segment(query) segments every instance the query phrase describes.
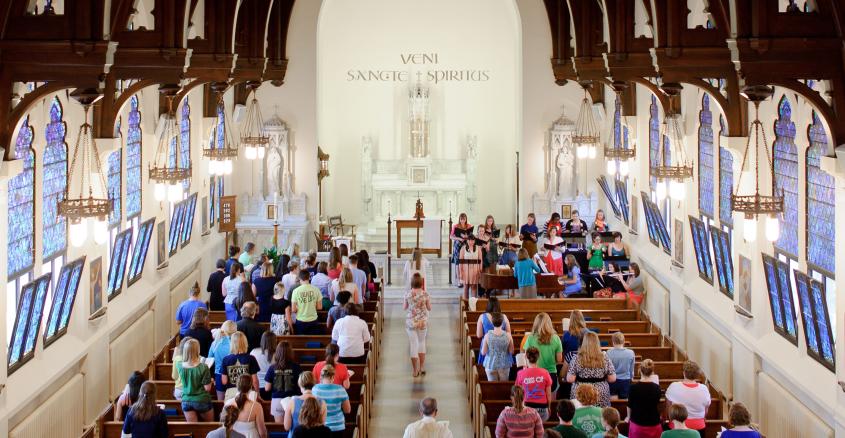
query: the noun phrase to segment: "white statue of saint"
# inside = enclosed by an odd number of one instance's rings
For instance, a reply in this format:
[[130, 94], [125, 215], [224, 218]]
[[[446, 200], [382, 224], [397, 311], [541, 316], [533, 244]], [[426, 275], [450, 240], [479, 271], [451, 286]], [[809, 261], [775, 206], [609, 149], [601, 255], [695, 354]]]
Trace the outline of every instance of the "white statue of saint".
[[361, 158], [362, 192], [362, 206], [365, 217], [370, 217], [373, 191], [372, 180], [372, 164], [371, 141], [368, 136], [362, 137]]
[[477, 155], [477, 136], [470, 136], [468, 140], [467, 147], [466, 176], [467, 180], [466, 198], [468, 205], [468, 209], [470, 213], [473, 213], [475, 209], [475, 202], [477, 197], [476, 190]]
[[563, 145], [558, 151], [554, 164], [557, 169], [558, 184], [557, 185], [557, 195], [567, 198], [574, 196], [576, 189], [575, 185], [576, 179], [575, 156], [573, 151], [573, 147], [569, 139], [565, 139]]
[[278, 148], [274, 147], [270, 147], [267, 152], [266, 159], [266, 169], [265, 176], [266, 186], [265, 197], [269, 197], [274, 193], [284, 193], [280, 181], [283, 163], [283, 158]]

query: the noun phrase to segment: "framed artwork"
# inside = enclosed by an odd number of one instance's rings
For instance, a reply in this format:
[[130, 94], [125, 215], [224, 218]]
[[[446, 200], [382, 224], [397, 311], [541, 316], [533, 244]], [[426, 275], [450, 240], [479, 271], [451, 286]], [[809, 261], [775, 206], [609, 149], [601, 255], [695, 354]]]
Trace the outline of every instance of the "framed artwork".
[[157, 265], [160, 267], [164, 265], [166, 261], [167, 255], [167, 241], [166, 236], [165, 225], [164, 221], [157, 224]]
[[275, 220], [276, 218], [276, 205], [272, 204], [268, 204], [266, 207], [266, 218], [269, 220]]
[[205, 235], [209, 231], [208, 212], [208, 197], [203, 197], [201, 202], [202, 208], [202, 234]]
[[414, 184], [426, 184], [428, 181], [428, 175], [427, 168], [423, 167], [413, 167], [410, 169], [411, 183]]
[[638, 203], [636, 196], [632, 196], [630, 204], [630, 227], [629, 231], [631, 234], [638, 235], [638, 227], [639, 217], [638, 213], [639, 208]]
[[674, 256], [674, 260], [677, 265], [683, 266], [684, 262], [684, 250], [683, 227], [683, 221], [679, 219], [675, 219], [675, 223], [674, 232], [675, 236], [674, 247], [675, 252]]
[[102, 257], [98, 257], [98, 258], [90, 262], [89, 269], [90, 301], [90, 314], [93, 315], [97, 313], [103, 306], [103, 275], [102, 271], [103, 263]]
[[738, 306], [750, 314], [752, 309], [751, 304], [751, 260], [740, 254], [738, 262], [738, 269], [739, 273], [738, 282]]
[[561, 207], [561, 218], [565, 219], [571, 217], [572, 209], [572, 205], [570, 204], [562, 204]]

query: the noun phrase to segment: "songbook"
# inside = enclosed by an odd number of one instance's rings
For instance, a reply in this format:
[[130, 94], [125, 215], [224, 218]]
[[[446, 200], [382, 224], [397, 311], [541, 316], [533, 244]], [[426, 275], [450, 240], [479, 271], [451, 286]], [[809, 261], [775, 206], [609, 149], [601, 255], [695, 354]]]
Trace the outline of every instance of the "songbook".
[[482, 262], [481, 260], [477, 259], [460, 259], [456, 262], [459, 264], [481, 264]]
[[552, 244], [548, 243], [549, 242], [544, 243], [544, 248], [548, 250], [552, 250], [559, 249], [564, 246], [566, 242], [562, 241], [556, 244]]
[[501, 229], [494, 229], [491, 234], [492, 234], [492, 238], [494, 238], [498, 239], [500, 236]]
[[503, 249], [517, 250], [519, 249], [521, 245], [519, 244], [509, 244], [505, 242], [500, 242], [499, 241], [498, 246]]
[[537, 242], [536, 233], [522, 232], [521, 233], [522, 239], [534, 242]]
[[466, 229], [456, 228], [455, 227], [454, 233], [455, 237], [462, 238], [460, 239], [465, 239], [469, 236], [473, 234], [474, 227], [472, 226]]

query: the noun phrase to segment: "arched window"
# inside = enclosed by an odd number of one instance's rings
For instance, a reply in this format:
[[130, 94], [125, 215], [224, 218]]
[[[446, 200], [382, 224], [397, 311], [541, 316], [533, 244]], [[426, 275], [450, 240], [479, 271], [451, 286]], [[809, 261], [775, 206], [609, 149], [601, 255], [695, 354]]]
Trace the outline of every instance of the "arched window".
[[67, 241], [67, 222], [65, 217], [58, 214], [58, 203], [64, 199], [67, 183], [68, 169], [66, 135], [66, 124], [63, 120], [63, 110], [58, 98], [54, 97], [50, 109], [50, 120], [47, 125], [45, 135], [47, 144], [44, 150], [43, 189], [42, 201], [43, 247], [42, 255], [44, 262], [51, 260], [62, 253], [66, 249]]
[[817, 269], [825, 271], [828, 275], [832, 275], [835, 270], [834, 256], [835, 238], [835, 182], [833, 177], [821, 169], [820, 164], [821, 157], [829, 153], [829, 144], [825, 131], [815, 111], [811, 114], [813, 122], [808, 128], [808, 135], [810, 146], [806, 152], [806, 176], [807, 182], [806, 191], [807, 225], [807, 261]]
[[774, 175], [774, 188], [784, 196], [784, 214], [779, 218], [781, 231], [778, 241], [774, 244], [778, 250], [797, 259], [798, 253], [798, 204], [799, 200], [798, 187], [798, 160], [797, 147], [795, 143], [796, 132], [795, 125], [791, 120], [791, 107], [785, 95], [778, 104], [778, 118], [774, 124], [775, 138], [773, 155]]
[[614, 148], [617, 149], [622, 148], [622, 134], [621, 111], [621, 103], [617, 95], [615, 100], [614, 119], [613, 131], [614, 143]]
[[119, 148], [108, 156], [108, 175], [107, 182], [109, 199], [112, 203], [113, 209], [109, 219], [109, 227], [115, 227], [120, 225], [121, 217], [122, 165], [122, 152]]
[[[209, 212], [210, 216], [210, 223], [214, 224], [219, 217], [220, 199], [224, 194], [224, 177], [220, 175], [221, 176], [211, 177], [210, 186], [210, 194], [209, 198], [210, 206]], [[211, 139], [211, 147], [215, 147], [219, 149], [226, 147], [225, 142], [226, 137], [225, 128], [224, 106], [221, 102], [217, 107], [217, 120], [216, 137]]]
[[[733, 157], [729, 150], [720, 145], [719, 150], [719, 218], [721, 226], [732, 226], [731, 196], [733, 192]], [[720, 138], [722, 133], [725, 132], [724, 118], [720, 115]]]
[[[191, 166], [191, 156], [190, 149], [191, 131], [190, 108], [187, 96], [182, 106], [180, 125], [180, 163], [183, 168], [187, 168]], [[190, 179], [183, 181], [183, 186], [185, 190], [188, 190], [190, 186]]]
[[23, 161], [23, 171], [8, 182], [8, 252], [7, 275], [9, 280], [31, 269], [34, 265], [35, 243], [35, 207], [34, 203], [35, 155], [32, 147], [34, 132], [29, 123], [28, 115], [19, 129], [15, 145], [15, 153], [17, 158]]
[[699, 206], [700, 214], [713, 218], [714, 216], [714, 160], [713, 141], [712, 114], [710, 110], [710, 99], [709, 95], [705, 93], [702, 98], [702, 106], [699, 115], [698, 143], [699, 151]]
[[659, 165], [660, 131], [660, 121], [656, 98], [653, 94], [651, 97], [649, 125], [649, 163], [650, 187], [652, 191], [656, 189], [656, 178], [651, 175], [651, 167]]
[[138, 96], [136, 95], [131, 97], [130, 102], [130, 110], [128, 116], [128, 120], [127, 143], [126, 147], [127, 155], [127, 180], [126, 184], [127, 200], [127, 204], [126, 209], [127, 219], [132, 219], [141, 214], [142, 196], [141, 190], [142, 172], [141, 168], [142, 154], [142, 133], [140, 124], [141, 118]]

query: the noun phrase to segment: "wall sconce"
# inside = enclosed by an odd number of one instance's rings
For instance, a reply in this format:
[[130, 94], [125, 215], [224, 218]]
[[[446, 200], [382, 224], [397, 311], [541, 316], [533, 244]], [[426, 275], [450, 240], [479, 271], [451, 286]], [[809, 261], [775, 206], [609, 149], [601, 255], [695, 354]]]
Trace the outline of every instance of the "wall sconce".
[[330, 175], [328, 167], [329, 155], [322, 151], [322, 150], [318, 145], [318, 157], [319, 165], [317, 177], [318, 177], [319, 197], [318, 205], [319, 213], [318, 212], [319, 217], [322, 217], [323, 206], [322, 203], [322, 180]]

